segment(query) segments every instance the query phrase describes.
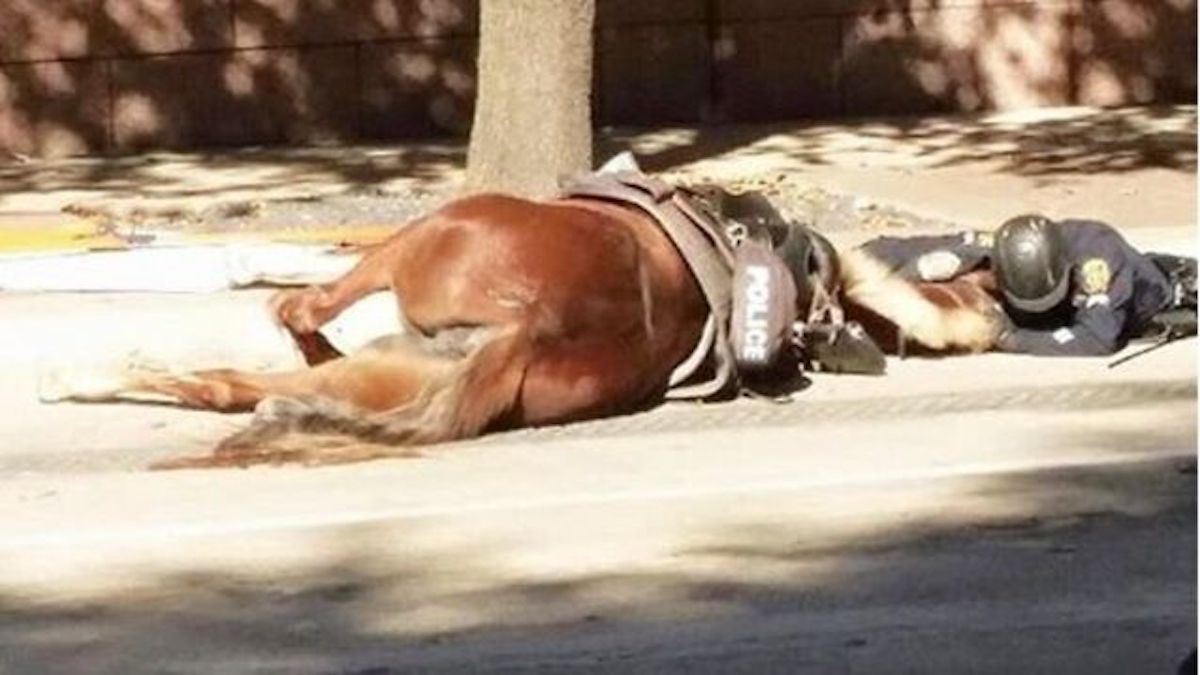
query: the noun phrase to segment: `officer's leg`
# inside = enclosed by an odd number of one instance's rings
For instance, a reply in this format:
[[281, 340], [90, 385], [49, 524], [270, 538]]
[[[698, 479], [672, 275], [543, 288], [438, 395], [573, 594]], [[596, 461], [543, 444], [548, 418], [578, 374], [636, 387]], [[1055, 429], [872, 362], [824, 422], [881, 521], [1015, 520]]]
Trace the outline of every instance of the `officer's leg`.
[[1146, 255], [1167, 277], [1172, 289], [1173, 296], [1169, 305], [1153, 317], [1135, 339], [1156, 340], [1196, 336], [1197, 332], [1197, 262], [1195, 258], [1169, 254], [1151, 253]]
[[1146, 255], [1167, 277], [1175, 291], [1175, 297], [1171, 308], [1190, 308], [1194, 310], [1197, 308], [1197, 262], [1195, 258], [1168, 254], [1151, 253]]

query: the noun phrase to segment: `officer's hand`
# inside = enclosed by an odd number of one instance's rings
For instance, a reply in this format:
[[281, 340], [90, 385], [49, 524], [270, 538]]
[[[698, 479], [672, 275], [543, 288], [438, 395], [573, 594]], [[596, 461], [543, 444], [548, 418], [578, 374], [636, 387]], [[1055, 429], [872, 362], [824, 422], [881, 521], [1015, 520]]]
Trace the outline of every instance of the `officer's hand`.
[[924, 254], [917, 259], [916, 266], [919, 278], [923, 281], [930, 282], [938, 282], [951, 280], [958, 275], [962, 267], [962, 259], [952, 251], [939, 249]]

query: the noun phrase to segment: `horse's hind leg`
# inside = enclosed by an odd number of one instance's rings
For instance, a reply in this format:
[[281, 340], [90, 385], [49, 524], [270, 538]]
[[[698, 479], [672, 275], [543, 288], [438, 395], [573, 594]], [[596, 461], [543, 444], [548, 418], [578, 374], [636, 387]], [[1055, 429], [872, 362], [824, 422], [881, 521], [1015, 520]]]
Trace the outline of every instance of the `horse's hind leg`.
[[254, 409], [260, 402], [269, 397], [309, 398], [322, 397], [343, 401], [366, 410], [386, 410], [407, 402], [430, 379], [450, 366], [451, 361], [417, 348], [396, 348], [400, 344], [416, 341], [400, 336], [381, 339], [387, 347], [370, 347], [349, 357], [337, 358], [314, 367], [285, 372], [259, 373], [230, 369], [213, 369], [176, 373], [133, 367], [118, 371], [64, 371], [51, 374], [42, 381], [41, 399], [46, 402], [69, 401], [98, 402], [145, 399], [147, 395], [192, 408], [225, 412], [240, 412]]
[[379, 244], [368, 249], [361, 260], [349, 271], [330, 283], [298, 289], [288, 289], [278, 292], [269, 299], [268, 304], [271, 312], [278, 322], [298, 334], [308, 334], [316, 331], [354, 303], [372, 293], [389, 288], [396, 268], [401, 265], [406, 245], [418, 223], [414, 223]]
[[[477, 435], [516, 405], [529, 358], [529, 343], [518, 330], [495, 335], [486, 329], [475, 329], [489, 332], [489, 337], [468, 354], [446, 353], [412, 341], [397, 342], [331, 363], [321, 379], [287, 380], [292, 375], [264, 376], [213, 370], [203, 374], [206, 385], [230, 391], [227, 401], [260, 401], [252, 426], [222, 442], [212, 455], [168, 461], [156, 468], [194, 468], [299, 462], [309, 465], [332, 464], [415, 454], [408, 446], [446, 441]], [[212, 388], [206, 393], [184, 392], [203, 405], [212, 402]], [[175, 391], [180, 382], [157, 382], [158, 391]]]
[[[491, 334], [467, 354], [445, 355], [435, 352], [434, 361], [426, 366], [418, 388], [410, 388], [403, 399], [395, 401], [368, 401], [361, 397], [320, 398], [286, 402], [281, 406], [268, 406], [266, 415], [245, 432], [227, 440], [222, 447], [257, 444], [265, 436], [275, 436], [297, 429], [338, 432], [362, 439], [392, 444], [415, 445], [435, 443], [476, 436], [512, 409], [517, 402], [533, 348], [520, 330], [510, 329], [495, 335], [488, 329], [476, 329]], [[379, 352], [378, 359], [394, 367], [397, 375], [411, 368], [413, 355], [407, 347]], [[389, 375], [381, 369], [364, 374], [348, 367], [349, 375], [365, 379], [360, 385], [372, 385], [377, 378]], [[429, 359], [427, 347], [419, 358]], [[320, 463], [340, 461], [331, 456]]]

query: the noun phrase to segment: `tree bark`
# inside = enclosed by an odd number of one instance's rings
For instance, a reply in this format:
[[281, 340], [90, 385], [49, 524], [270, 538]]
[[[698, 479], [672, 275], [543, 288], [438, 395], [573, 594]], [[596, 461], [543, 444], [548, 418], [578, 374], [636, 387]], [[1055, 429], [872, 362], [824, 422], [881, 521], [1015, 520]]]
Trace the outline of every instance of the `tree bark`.
[[468, 151], [467, 192], [497, 191], [535, 198], [554, 195], [559, 177], [592, 169], [592, 140], [591, 101], [595, 0], [481, 0], [479, 82], [474, 121]]

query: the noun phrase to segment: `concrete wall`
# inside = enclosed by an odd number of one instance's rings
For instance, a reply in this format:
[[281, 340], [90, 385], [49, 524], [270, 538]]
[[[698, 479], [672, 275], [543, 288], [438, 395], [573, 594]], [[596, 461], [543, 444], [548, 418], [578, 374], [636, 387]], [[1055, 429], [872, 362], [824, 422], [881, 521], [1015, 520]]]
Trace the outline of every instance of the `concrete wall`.
[[[469, 128], [474, 87], [478, 0], [5, 0], [0, 5], [0, 162], [7, 154], [56, 155], [257, 144], [348, 142], [462, 134]], [[598, 0], [596, 115], [598, 125], [760, 121], [790, 118], [917, 113], [1079, 103], [1100, 104], [1194, 101], [1196, 94], [1196, 0]]]

